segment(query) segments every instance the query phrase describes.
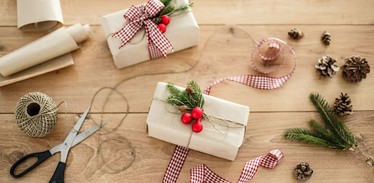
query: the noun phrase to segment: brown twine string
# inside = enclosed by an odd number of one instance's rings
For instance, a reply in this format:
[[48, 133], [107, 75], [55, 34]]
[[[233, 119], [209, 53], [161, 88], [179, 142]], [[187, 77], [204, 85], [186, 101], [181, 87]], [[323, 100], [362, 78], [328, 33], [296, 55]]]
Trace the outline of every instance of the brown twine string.
[[[109, 101], [109, 98], [115, 93], [119, 94], [126, 104], [126, 110], [124, 113], [124, 115], [113, 130], [103, 133], [101, 129], [98, 138], [98, 153], [101, 160], [105, 165], [108, 163], [105, 159], [102, 153], [102, 146], [106, 141], [101, 139], [100, 137], [105, 134], [111, 134], [115, 132], [123, 123], [127, 117], [130, 110], [130, 106], [129, 106], [127, 98], [123, 94], [116, 89], [120, 86], [127, 81], [141, 77], [155, 76], [168, 74], [172, 75], [177, 74], [186, 73], [190, 71], [195, 68], [200, 61], [201, 55], [207, 47], [204, 46], [200, 52], [197, 61], [187, 69], [179, 71], [168, 71], [153, 73], [147, 73], [136, 75], [123, 79], [117, 83], [112, 87], [103, 87], [98, 90], [93, 96], [90, 103], [91, 107], [95, 99], [100, 92], [104, 90], [110, 90], [110, 93], [106, 97], [100, 113], [101, 115], [99, 123], [95, 121], [93, 122], [98, 125], [102, 125], [103, 121], [105, 121], [103, 116], [105, 107]], [[106, 173], [112, 174], [116, 174], [123, 171], [127, 170], [133, 164], [136, 159], [136, 150], [130, 141], [125, 137], [121, 136], [123, 140], [121, 142], [125, 143], [130, 150], [129, 157], [130, 155], [130, 161], [121, 168], [116, 169], [110, 168], [112, 167], [107, 166], [111, 171]], [[224, 26], [216, 30], [212, 35], [226, 27]], [[244, 31], [248, 35], [255, 41], [252, 35]], [[230, 29], [233, 29], [233, 27], [242, 29], [236, 26], [230, 26]], [[213, 38], [210, 36], [207, 41], [208, 42]], [[106, 127], [104, 126], [102, 129]]]
[[17, 124], [21, 130], [27, 135], [34, 137], [43, 137], [49, 134], [54, 128], [57, 121], [57, 115], [58, 107], [61, 103], [58, 105], [54, 102], [52, 98], [45, 94], [40, 92], [32, 92], [28, 93], [21, 97], [17, 104], [15, 112], [15, 116]]

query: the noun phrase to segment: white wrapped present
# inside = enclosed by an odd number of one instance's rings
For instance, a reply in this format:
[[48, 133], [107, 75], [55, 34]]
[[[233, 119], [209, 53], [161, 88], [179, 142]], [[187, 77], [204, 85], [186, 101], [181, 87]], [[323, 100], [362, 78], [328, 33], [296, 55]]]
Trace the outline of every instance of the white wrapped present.
[[[215, 156], [230, 160], [234, 160], [243, 142], [250, 111], [249, 107], [224, 100], [212, 96], [204, 95], [205, 104], [203, 105], [204, 112], [208, 117], [203, 118], [202, 122], [204, 129], [199, 133], [192, 132], [191, 125], [186, 125], [181, 122], [181, 113], [170, 110], [170, 107], [177, 108], [166, 103], [166, 99], [170, 94], [167, 88], [167, 83], [159, 82], [155, 91], [147, 119], [148, 131], [148, 135], [155, 138], [174, 144], [182, 146]], [[182, 90], [184, 89], [180, 87], [176, 87]]]
[[[102, 27], [105, 35], [116, 67], [120, 69], [121, 68], [143, 62], [151, 59], [148, 48], [148, 44], [147, 35], [144, 28], [141, 28], [130, 41], [124, 46], [120, 48], [121, 44], [121, 39], [113, 37], [112, 36], [126, 25], [128, 22], [124, 17], [124, 15], [129, 9], [124, 10], [109, 14], [102, 17]], [[175, 16], [173, 15], [170, 17], [171, 21], [167, 26], [167, 30], [164, 34], [171, 44], [174, 51], [178, 51], [197, 45], [199, 38], [199, 27], [190, 9], [188, 11]], [[188, 0], [176, 0], [172, 2], [177, 6], [188, 3]], [[170, 49], [167, 53], [171, 53]]]

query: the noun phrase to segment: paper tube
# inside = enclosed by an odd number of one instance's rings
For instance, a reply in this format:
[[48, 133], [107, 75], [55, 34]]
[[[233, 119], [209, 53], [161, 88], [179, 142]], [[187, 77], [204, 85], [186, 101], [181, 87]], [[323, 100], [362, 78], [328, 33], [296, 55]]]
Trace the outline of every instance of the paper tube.
[[70, 52], [79, 48], [78, 44], [83, 41], [87, 39], [90, 35], [91, 31], [89, 25], [76, 24], [66, 28], [63, 27], [49, 34], [14, 51], [0, 58], [0, 74], [5, 77], [47, 61]]
[[[147, 119], [148, 131], [148, 135], [155, 138], [174, 144], [187, 147], [205, 153], [230, 160], [234, 160], [237, 154], [239, 148], [243, 142], [250, 111], [249, 107], [224, 100], [215, 97], [204, 95], [205, 104], [204, 105], [204, 113], [210, 116], [212, 123], [211, 123], [206, 119], [201, 120], [205, 128], [199, 133], [192, 133], [191, 124], [187, 125], [182, 123], [180, 120], [182, 113], [174, 113], [169, 111], [165, 101], [170, 94], [166, 87], [168, 83], [159, 82], [156, 88], [148, 115]], [[215, 122], [214, 117], [234, 122], [237, 124], [241, 124], [241, 126], [227, 129], [227, 126], [223, 126], [216, 123], [216, 126], [211, 125]], [[176, 88], [183, 89], [180, 86]]]
[[47, 30], [60, 25], [63, 23], [63, 18], [61, 9], [60, 0], [17, 0], [17, 10], [18, 28], [23, 31], [30, 31]]

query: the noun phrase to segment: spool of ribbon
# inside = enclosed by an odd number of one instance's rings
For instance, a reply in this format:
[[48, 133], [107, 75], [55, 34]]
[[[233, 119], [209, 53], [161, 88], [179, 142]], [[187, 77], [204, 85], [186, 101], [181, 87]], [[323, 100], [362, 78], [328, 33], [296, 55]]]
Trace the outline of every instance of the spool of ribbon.
[[158, 0], [149, 0], [146, 4], [136, 5], [138, 6], [133, 6], [125, 13], [124, 17], [128, 22], [126, 25], [113, 35], [114, 38], [121, 38], [121, 43], [119, 48], [121, 48], [127, 44], [135, 35], [139, 30], [141, 28], [144, 26], [147, 35], [148, 41], [148, 48], [151, 59], [162, 56], [166, 57], [168, 50], [174, 50], [170, 42], [166, 37], [166, 36], [162, 34], [155, 23], [151, 19], [156, 16], [158, 12], [164, 8], [163, 3]]
[[[252, 52], [252, 56], [251, 60], [252, 66], [255, 70], [260, 72], [262, 74], [256, 75], [253, 74], [247, 75], [232, 76], [218, 79], [209, 84], [205, 90], [204, 89], [204, 94], [210, 94], [212, 87], [226, 80], [236, 82], [259, 89], [270, 90], [280, 88], [284, 84], [290, 79], [294, 72], [296, 68], [296, 60], [295, 53], [291, 47], [286, 43], [279, 39], [270, 37], [262, 40], [253, 48]], [[268, 63], [262, 65], [262, 64], [258, 62], [269, 62], [268, 59], [264, 59], [264, 55], [261, 53], [261, 49], [265, 43], [269, 43], [269, 45], [278, 49], [281, 49], [281, 51], [276, 53], [276, 56], [270, 58], [271, 62], [269, 66]], [[281, 76], [277, 76], [279, 75], [288, 71], [288, 74]], [[277, 73], [279, 69], [284, 69], [278, 73]], [[261, 69], [258, 67], [264, 67]]]
[[21, 97], [16, 106], [15, 115], [17, 124], [21, 130], [27, 135], [34, 137], [43, 137], [49, 134], [54, 128], [57, 121], [57, 113], [58, 109], [56, 104], [51, 97], [43, 93], [39, 92], [31, 92]]
[[[276, 165], [280, 163], [284, 156], [282, 152], [278, 149], [270, 151], [266, 156], [260, 156], [251, 160], [247, 161], [244, 166], [240, 176], [237, 182], [242, 183], [246, 182], [252, 179], [260, 166], [271, 169], [276, 167]], [[189, 151], [189, 149], [185, 147], [180, 146], [176, 146], [175, 150], [170, 161], [163, 178], [163, 183], [175, 183], [177, 180], [184, 163]], [[190, 183], [216, 183], [218, 182], [223, 183], [229, 183], [231, 182], [221, 177], [208, 168], [206, 165], [203, 164], [198, 166], [191, 169], [190, 172]]]

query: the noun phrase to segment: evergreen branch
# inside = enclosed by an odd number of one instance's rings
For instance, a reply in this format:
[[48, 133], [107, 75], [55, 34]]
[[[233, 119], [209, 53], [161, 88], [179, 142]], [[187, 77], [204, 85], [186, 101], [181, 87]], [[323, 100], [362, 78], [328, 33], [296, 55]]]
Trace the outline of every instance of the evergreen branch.
[[285, 132], [285, 136], [288, 138], [300, 141], [303, 141], [307, 143], [312, 144], [319, 146], [326, 147], [330, 147], [329, 142], [316, 136], [316, 135], [313, 131], [305, 129], [295, 128], [291, 129], [287, 129]]
[[175, 96], [180, 94], [182, 92], [177, 88], [173, 85], [173, 84], [169, 82], [167, 85], [167, 88], [172, 96]]
[[319, 94], [313, 93], [309, 96], [312, 102], [323, 119], [326, 125], [331, 131], [333, 134], [333, 136], [348, 148], [355, 145], [356, 144], [354, 136], [343, 122], [338, 120], [335, 116], [332, 109], [331, 108], [325, 99], [322, 98]]
[[313, 130], [300, 129], [300, 128], [289, 129], [285, 131], [285, 136], [288, 138], [297, 140], [302, 141], [320, 146], [323, 146], [331, 148], [335, 148], [345, 150], [357, 146], [357, 143], [355, 137], [345, 124], [336, 117], [332, 111], [327, 101], [321, 97], [318, 93], [313, 93], [310, 95], [310, 99], [317, 110], [320, 114], [326, 127], [324, 127], [315, 121], [316, 120], [311, 120], [309, 123]]
[[191, 7], [193, 6], [193, 3], [189, 3], [191, 4], [184, 4], [176, 8], [171, 12], [166, 15], [170, 16], [172, 16], [170, 15], [181, 13], [186, 11]]
[[184, 105], [188, 107], [188, 109], [192, 109], [196, 107], [200, 107], [201, 109], [204, 104], [204, 98], [199, 86], [198, 85], [195, 81], [190, 81], [187, 88], [191, 88], [188, 90], [193, 90], [191, 91], [187, 91], [187, 89], [182, 91], [175, 87], [172, 83], [168, 83], [167, 86], [166, 86], [170, 94], [171, 95], [167, 98], [166, 102], [171, 104], [175, 106], [180, 106]]
[[313, 132], [320, 138], [324, 139], [325, 140], [330, 143], [331, 148], [344, 149], [345, 149], [345, 145], [335, 138], [336, 137], [332, 135], [331, 132], [330, 132], [314, 120], [310, 120], [309, 125], [313, 128]]
[[170, 5], [170, 4], [172, 0], [160, 0], [163, 4], [165, 7], [169, 5]]

